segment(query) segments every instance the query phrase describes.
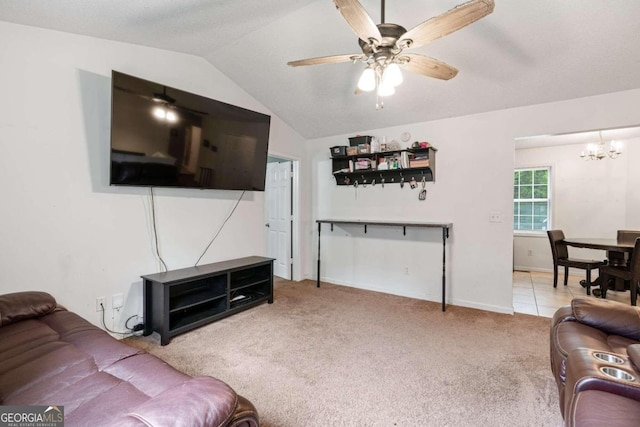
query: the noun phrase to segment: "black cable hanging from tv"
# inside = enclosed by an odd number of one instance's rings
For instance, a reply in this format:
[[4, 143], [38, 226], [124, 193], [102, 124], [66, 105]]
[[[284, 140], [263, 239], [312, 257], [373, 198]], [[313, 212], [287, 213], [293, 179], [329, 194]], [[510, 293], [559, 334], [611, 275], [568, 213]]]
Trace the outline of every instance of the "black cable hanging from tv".
[[208, 244], [194, 265], [196, 268], [198, 264], [220, 233], [225, 225], [231, 217], [235, 211], [244, 195], [247, 190], [243, 190], [242, 193], [236, 202], [235, 205], [231, 211], [222, 224], [219, 228], [214, 236]]
[[155, 248], [157, 257], [163, 265], [165, 273], [169, 269], [160, 254], [158, 240], [155, 212], [155, 202], [154, 198], [153, 187], [149, 187], [150, 189], [151, 201], [152, 223], [152, 228], [153, 228]]

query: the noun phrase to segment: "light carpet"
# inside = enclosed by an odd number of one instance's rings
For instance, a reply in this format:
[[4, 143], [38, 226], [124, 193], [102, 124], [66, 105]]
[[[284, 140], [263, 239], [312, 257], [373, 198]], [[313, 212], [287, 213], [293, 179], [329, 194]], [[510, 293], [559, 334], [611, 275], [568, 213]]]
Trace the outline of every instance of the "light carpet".
[[294, 282], [276, 281], [273, 304], [264, 304], [176, 337], [166, 346], [160, 347], [158, 334], [124, 340], [130, 344], [144, 349], [191, 375], [208, 375], [221, 379], [255, 404], [264, 427], [336, 426], [562, 426], [557, 391], [549, 366], [549, 319], [521, 314], [508, 315], [452, 306], [442, 313], [441, 304], [352, 288], [327, 284], [318, 289], [313, 281]]

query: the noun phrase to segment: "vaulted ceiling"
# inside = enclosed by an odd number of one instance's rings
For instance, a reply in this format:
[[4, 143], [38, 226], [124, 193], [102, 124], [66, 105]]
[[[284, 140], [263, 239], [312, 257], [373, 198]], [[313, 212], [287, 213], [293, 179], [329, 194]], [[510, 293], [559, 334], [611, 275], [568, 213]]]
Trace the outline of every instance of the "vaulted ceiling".
[[[494, 12], [471, 25], [414, 51], [440, 60], [460, 69], [455, 79], [444, 81], [404, 72], [404, 82], [393, 96], [386, 98], [384, 109], [375, 110], [375, 96], [370, 93], [355, 95], [354, 90], [364, 65], [348, 63], [293, 68], [286, 65], [288, 61], [325, 55], [360, 53], [357, 38], [330, 0], [114, 0], [98, 2], [83, 0], [3, 0], [0, 4], [0, 20], [188, 53], [203, 57], [304, 136], [313, 138], [534, 104], [570, 99], [617, 91], [640, 88], [640, 0], [496, 0]], [[429, 18], [451, 9], [466, 0], [386, 0], [386, 20], [409, 29]], [[360, 0], [376, 23], [381, 19], [380, 0]]]

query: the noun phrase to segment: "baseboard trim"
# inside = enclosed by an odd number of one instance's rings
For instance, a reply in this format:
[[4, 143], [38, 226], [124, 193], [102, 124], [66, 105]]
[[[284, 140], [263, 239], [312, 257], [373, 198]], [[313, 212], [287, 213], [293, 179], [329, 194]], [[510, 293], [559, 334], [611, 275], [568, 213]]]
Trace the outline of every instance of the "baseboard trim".
[[[529, 272], [539, 272], [553, 274], [553, 269], [543, 268], [526, 267], [520, 266], [513, 266], [514, 271]], [[581, 276], [585, 276], [585, 270], [581, 269], [571, 268], [569, 270], [569, 275]], [[564, 267], [560, 267], [558, 271], [559, 276], [562, 277], [564, 273]], [[597, 269], [592, 270], [592, 279], [597, 277]]]
[[[364, 290], [368, 290], [387, 294], [423, 300], [438, 303], [442, 303], [441, 295], [415, 293], [415, 292], [394, 291], [384, 288], [373, 286], [369, 286], [351, 282], [330, 278], [321, 278], [321, 282], [325, 282], [330, 284], [355, 288]], [[513, 307], [505, 307], [492, 305], [482, 304], [465, 300], [451, 299], [447, 299], [446, 304], [500, 313], [513, 315], [514, 311]]]
[[527, 272], [532, 272], [530, 271], [536, 272], [553, 273], [553, 269], [522, 266], [515, 266], [512, 268], [516, 271]]

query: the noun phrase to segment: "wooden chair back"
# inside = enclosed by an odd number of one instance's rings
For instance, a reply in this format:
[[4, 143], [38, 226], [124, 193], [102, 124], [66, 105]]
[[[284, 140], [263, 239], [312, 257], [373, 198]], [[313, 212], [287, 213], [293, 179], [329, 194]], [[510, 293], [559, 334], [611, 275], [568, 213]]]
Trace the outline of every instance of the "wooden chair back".
[[631, 274], [631, 285], [637, 285], [640, 280], [640, 238], [636, 238], [633, 252], [631, 258], [629, 262], [629, 266]]
[[567, 245], [562, 242], [565, 238], [564, 234], [562, 230], [548, 230], [547, 232], [549, 239], [551, 247], [554, 264], [557, 264], [558, 259], [564, 259], [568, 258], [568, 250]]
[[636, 230], [617, 230], [617, 241], [620, 243], [634, 243], [636, 239], [640, 237], [640, 231]]

